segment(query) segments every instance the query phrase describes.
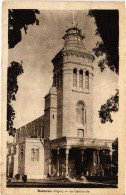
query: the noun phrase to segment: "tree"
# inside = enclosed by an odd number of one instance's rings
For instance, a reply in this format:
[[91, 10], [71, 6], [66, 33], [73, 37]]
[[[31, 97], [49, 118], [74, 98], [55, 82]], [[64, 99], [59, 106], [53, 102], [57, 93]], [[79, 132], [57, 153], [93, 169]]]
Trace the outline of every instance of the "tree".
[[20, 64], [17, 62], [13, 61], [12, 63], [11, 61], [11, 65], [8, 67], [7, 74], [7, 130], [9, 131], [9, 135], [15, 136], [14, 135], [14, 134], [16, 130], [17, 129], [13, 128], [13, 121], [15, 117], [15, 112], [11, 104], [11, 101], [15, 101], [16, 99], [15, 95], [16, 95], [17, 92], [19, 87], [18, 88], [17, 77], [23, 73], [23, 71], [22, 64]]
[[116, 138], [112, 144], [113, 151], [112, 156], [113, 170], [113, 174], [116, 175], [118, 174], [118, 138]]
[[96, 35], [99, 35], [102, 39], [103, 40], [102, 42], [98, 42], [96, 43], [96, 47], [92, 49], [97, 57], [103, 56], [103, 54], [107, 54], [106, 55], [102, 60], [100, 60], [98, 65], [102, 72], [105, 68], [105, 64], [113, 71], [115, 71], [118, 75], [119, 71], [119, 53], [118, 49], [119, 43], [119, 14], [118, 10], [90, 10], [89, 13], [90, 16], [95, 18], [95, 22], [97, 26], [96, 33]]
[[[10, 48], [14, 48], [17, 43], [21, 41], [21, 30], [23, 27], [26, 34], [29, 23], [33, 25], [35, 22], [37, 26], [39, 23], [38, 19], [36, 18], [36, 14], [39, 14], [39, 11], [35, 9], [33, 10], [21, 9], [23, 10], [18, 9], [8, 10], [8, 47]], [[10, 133], [8, 134], [14, 136], [16, 131], [17, 130], [13, 127], [13, 123], [15, 116], [15, 112], [12, 105], [12, 101], [15, 101], [16, 99], [16, 94], [18, 90], [19, 87], [18, 86], [17, 77], [23, 73], [23, 71], [22, 62], [21, 64], [17, 62], [14, 61], [9, 64], [12, 64], [8, 67], [7, 74], [7, 131]]]
[[[95, 18], [95, 22], [97, 26], [96, 33], [96, 35], [100, 36], [102, 38], [102, 42], [98, 42], [96, 43], [96, 47], [92, 49], [97, 58], [102, 56], [103, 58], [99, 60], [98, 65], [102, 73], [104, 71], [106, 64], [110, 69], [110, 70], [116, 73], [117, 74], [119, 74], [119, 53], [118, 49], [119, 41], [119, 15], [118, 10], [89, 10], [89, 14], [90, 16]], [[112, 122], [113, 122], [111, 115], [111, 112], [116, 112], [118, 111], [119, 103], [119, 92], [117, 89], [116, 92], [112, 97], [108, 99], [106, 103], [102, 105], [100, 111], [98, 111], [99, 113], [99, 118], [101, 119], [101, 123]]]
[[108, 121], [112, 123], [113, 121], [112, 117], [111, 116], [111, 112], [117, 112], [119, 108], [119, 92], [116, 88], [116, 94], [110, 98], [108, 99], [106, 103], [102, 105], [100, 111], [98, 111], [99, 113], [99, 118], [101, 119], [101, 123], [106, 123]]
[[37, 18], [36, 19], [36, 14], [39, 14], [39, 11], [35, 9], [9, 9], [8, 14], [8, 44], [9, 48], [14, 48], [17, 43], [20, 42], [22, 37], [21, 36], [21, 29], [24, 28], [25, 33], [27, 33], [28, 25], [36, 23], [36, 25], [39, 25], [39, 22]]

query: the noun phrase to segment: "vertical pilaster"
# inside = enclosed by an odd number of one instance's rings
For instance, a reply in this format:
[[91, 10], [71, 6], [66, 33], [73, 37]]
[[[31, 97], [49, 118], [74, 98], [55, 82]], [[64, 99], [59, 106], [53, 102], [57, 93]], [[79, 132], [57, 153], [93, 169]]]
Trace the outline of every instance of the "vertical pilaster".
[[49, 175], [52, 175], [52, 151], [50, 151], [49, 166]]
[[41, 127], [41, 131], [40, 138], [42, 138], [42, 125]]
[[59, 176], [59, 153], [60, 155], [59, 151], [59, 147], [57, 150], [57, 176]]
[[49, 175], [51, 175], [51, 159], [49, 157]]
[[66, 177], [69, 177], [69, 173], [68, 169], [69, 163], [69, 148], [66, 148], [65, 153], [66, 151]]
[[77, 89], [79, 89], [79, 70], [77, 68]]
[[85, 70], [84, 68], [83, 75], [83, 89], [85, 92]]

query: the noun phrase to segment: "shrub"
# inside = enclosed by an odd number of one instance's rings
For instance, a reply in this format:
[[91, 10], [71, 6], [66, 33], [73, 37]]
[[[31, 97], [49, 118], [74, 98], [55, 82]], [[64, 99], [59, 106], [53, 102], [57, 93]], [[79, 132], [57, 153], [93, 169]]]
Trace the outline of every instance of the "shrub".
[[17, 180], [20, 179], [20, 174], [16, 174], [15, 177]]

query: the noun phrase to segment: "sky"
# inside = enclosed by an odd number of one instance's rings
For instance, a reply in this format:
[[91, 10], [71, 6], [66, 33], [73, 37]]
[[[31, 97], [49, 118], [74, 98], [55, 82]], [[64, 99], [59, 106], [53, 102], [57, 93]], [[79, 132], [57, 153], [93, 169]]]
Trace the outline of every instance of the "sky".
[[[16, 115], [14, 122], [14, 126], [18, 128], [28, 123], [44, 114], [44, 96], [48, 93], [51, 86], [52, 86], [53, 68], [51, 61], [54, 57], [63, 47], [64, 42], [62, 38], [68, 28], [71, 27], [73, 18], [73, 11], [61, 11], [39, 10], [40, 14], [36, 16], [39, 20], [39, 25], [28, 25], [27, 35], [22, 28], [22, 39], [13, 49], [9, 49], [8, 54], [9, 64], [13, 61], [19, 62], [23, 61], [23, 65], [24, 73], [18, 77], [18, 83], [19, 89], [16, 95], [16, 101], [12, 102]], [[101, 73], [98, 64], [99, 58], [95, 57], [95, 61], [93, 65], [94, 69], [94, 78], [93, 85], [94, 83], [93, 108], [94, 108], [93, 115], [94, 120], [93, 125], [95, 138], [115, 139], [118, 135], [118, 112], [113, 114], [112, 113], [113, 123], [101, 124], [98, 115], [98, 111], [101, 105], [105, 103], [107, 99], [114, 95], [118, 86], [118, 76], [106, 67], [106, 69]], [[92, 48], [95, 47], [97, 41], [102, 41], [100, 37], [94, 34], [97, 28], [93, 17], [88, 16], [88, 10], [83, 10], [81, 11], [74, 11], [74, 18], [75, 22], [81, 30], [83, 35], [85, 35], [84, 43], [87, 50], [92, 51]]]

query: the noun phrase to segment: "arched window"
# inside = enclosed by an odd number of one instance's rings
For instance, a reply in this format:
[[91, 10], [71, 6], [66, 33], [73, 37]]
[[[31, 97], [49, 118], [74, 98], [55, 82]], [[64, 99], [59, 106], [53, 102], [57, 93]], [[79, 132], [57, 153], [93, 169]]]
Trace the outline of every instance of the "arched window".
[[82, 129], [78, 129], [78, 137], [83, 138], [84, 136], [84, 130]]
[[20, 148], [20, 160], [24, 159], [23, 158], [23, 145], [21, 145]]
[[31, 161], [34, 161], [34, 149], [32, 147], [31, 152]]
[[36, 139], [36, 126], [34, 126], [34, 136]]
[[44, 138], [44, 123], [41, 127], [41, 138]]
[[39, 151], [38, 147], [35, 151], [35, 156], [34, 154], [35, 160], [35, 161], [39, 161]]
[[85, 73], [85, 88], [88, 89], [89, 89], [89, 72], [87, 70]]
[[73, 71], [73, 86], [76, 87], [77, 87], [77, 69], [74, 68]]
[[39, 149], [37, 148], [32, 148], [31, 151], [31, 160], [34, 161], [39, 161]]
[[77, 104], [76, 111], [76, 122], [80, 124], [84, 125], [85, 120], [84, 122], [85, 119], [84, 116], [85, 111], [84, 104], [82, 102], [78, 102]]
[[79, 88], [83, 88], [83, 71], [81, 69], [79, 72]]

